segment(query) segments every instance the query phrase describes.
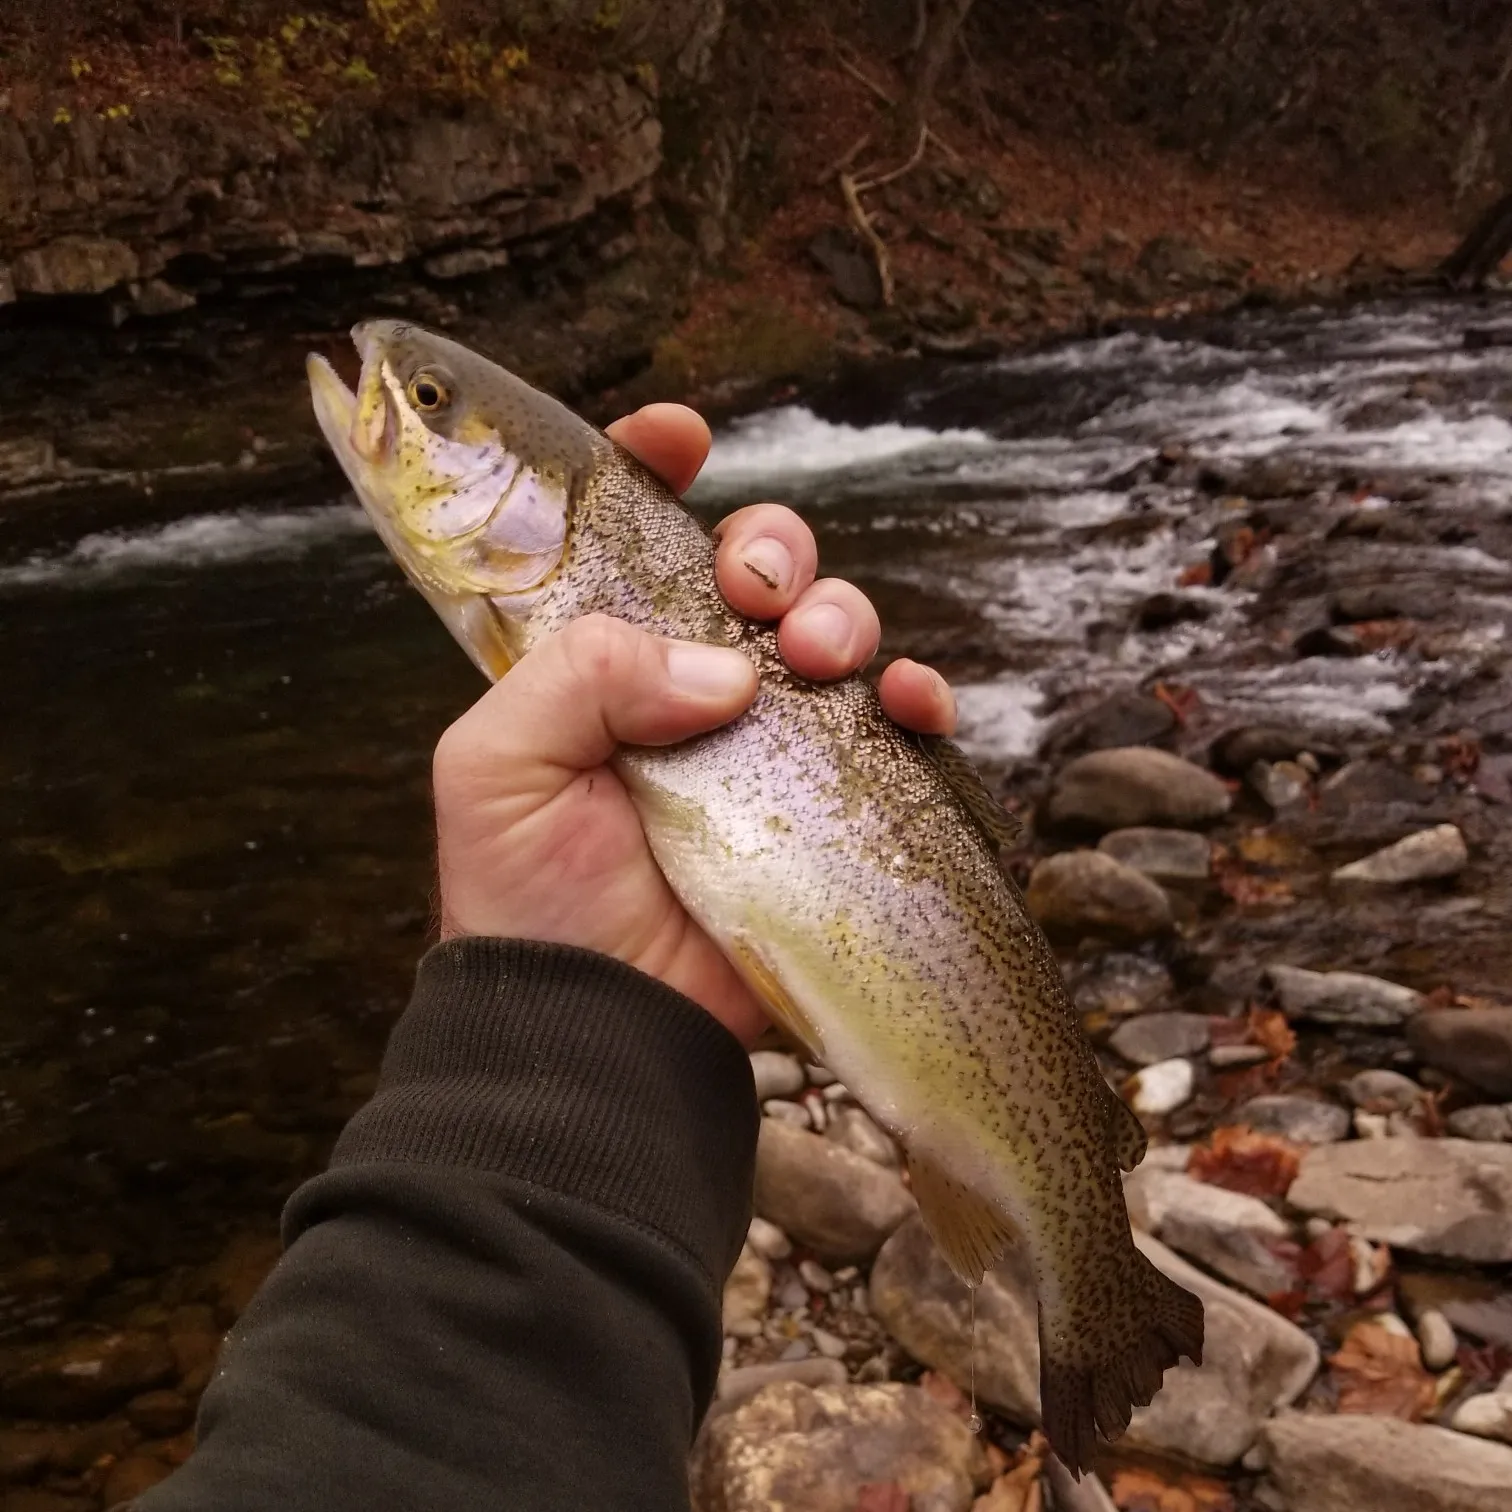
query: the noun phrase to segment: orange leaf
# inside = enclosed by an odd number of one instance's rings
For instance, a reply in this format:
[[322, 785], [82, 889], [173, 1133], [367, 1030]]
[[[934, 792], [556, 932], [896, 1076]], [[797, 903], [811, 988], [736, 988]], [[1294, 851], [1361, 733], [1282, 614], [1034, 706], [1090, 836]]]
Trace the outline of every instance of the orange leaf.
[[1348, 1233], [1343, 1227], [1336, 1227], [1321, 1235], [1304, 1249], [1297, 1262], [1297, 1270], [1314, 1295], [1324, 1300], [1340, 1302], [1351, 1300], [1354, 1295], [1354, 1265]]
[[1297, 1038], [1282, 1012], [1252, 1009], [1248, 1016], [1248, 1036], [1251, 1042], [1266, 1049], [1274, 1059], [1283, 1059], [1295, 1049]]
[[1130, 1467], [1116, 1471], [1110, 1489], [1114, 1504], [1124, 1512], [1233, 1512], [1233, 1502], [1227, 1487], [1220, 1482], [1202, 1476], [1182, 1476], [1175, 1482], [1168, 1482], [1150, 1470]]
[[1350, 1330], [1340, 1350], [1329, 1361], [1338, 1385], [1339, 1412], [1390, 1416], [1410, 1421], [1420, 1421], [1433, 1406], [1435, 1391], [1433, 1378], [1423, 1369], [1417, 1340], [1395, 1333], [1380, 1323], [1368, 1320], [1358, 1323]]
[[1209, 561], [1204, 560], [1187, 566], [1178, 574], [1177, 585], [1181, 587], [1196, 586], [1210, 586], [1212, 579], [1212, 567]]
[[1301, 1156], [1300, 1148], [1281, 1137], [1256, 1132], [1246, 1127], [1227, 1126], [1215, 1129], [1210, 1145], [1194, 1147], [1189, 1158], [1188, 1173], [1200, 1180], [1253, 1196], [1283, 1196], [1297, 1175]]

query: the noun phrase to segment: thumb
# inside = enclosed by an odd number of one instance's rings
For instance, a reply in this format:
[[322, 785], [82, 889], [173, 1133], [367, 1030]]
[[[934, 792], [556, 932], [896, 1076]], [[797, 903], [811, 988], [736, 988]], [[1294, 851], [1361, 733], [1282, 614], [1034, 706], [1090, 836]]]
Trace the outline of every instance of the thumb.
[[559, 788], [572, 774], [603, 764], [619, 744], [664, 745], [713, 729], [744, 712], [756, 695], [758, 680], [754, 665], [741, 653], [731, 649], [656, 637], [609, 616], [593, 615], [575, 621], [541, 641], [445, 733], [437, 750], [437, 769], [483, 758], [495, 785], [503, 771], [515, 791]]

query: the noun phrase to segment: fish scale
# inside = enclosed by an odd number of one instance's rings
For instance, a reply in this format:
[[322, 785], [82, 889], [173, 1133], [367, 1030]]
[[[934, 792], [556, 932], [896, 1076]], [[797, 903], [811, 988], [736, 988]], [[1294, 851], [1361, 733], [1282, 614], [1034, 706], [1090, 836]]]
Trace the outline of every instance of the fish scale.
[[[317, 358], [310, 371], [320, 422], [384, 540], [480, 666], [495, 677], [544, 637], [584, 614], [607, 613], [658, 634], [739, 648], [757, 665], [761, 687], [750, 710], [724, 728], [668, 748], [623, 748], [614, 758], [658, 863], [682, 903], [726, 954], [778, 1022], [833, 1071], [904, 1148], [922, 1218], [956, 1272], [973, 1286], [1012, 1242], [1027, 1249], [1039, 1296], [1042, 1418], [1052, 1446], [1075, 1473], [1090, 1461], [1096, 1429], [1115, 1437], [1182, 1355], [1201, 1361], [1202, 1304], [1163, 1275], [1133, 1247], [1119, 1173], [1143, 1155], [1143, 1128], [1107, 1085], [1077, 1021], [1052, 954], [997, 853], [1009, 822], [958, 750], [899, 729], [861, 677], [820, 685], [795, 676], [782, 660], [774, 630], [736, 616], [716, 589], [713, 539], [637, 459], [559, 404], [461, 345], [393, 321], [358, 328], [365, 373], [354, 397]], [[438, 524], [452, 478], [475, 494], [492, 454], [502, 495], [492, 518], [449, 550]], [[406, 395], [417, 371], [436, 377], [449, 398], [444, 417], [421, 416]], [[529, 555], [505, 506], [521, 477], [531, 480]], [[491, 591], [501, 572], [517, 576], [555, 538], [561, 546], [536, 582]], [[560, 510], [555, 536], [542, 526], [543, 499]], [[391, 440], [374, 443], [380, 413]]]

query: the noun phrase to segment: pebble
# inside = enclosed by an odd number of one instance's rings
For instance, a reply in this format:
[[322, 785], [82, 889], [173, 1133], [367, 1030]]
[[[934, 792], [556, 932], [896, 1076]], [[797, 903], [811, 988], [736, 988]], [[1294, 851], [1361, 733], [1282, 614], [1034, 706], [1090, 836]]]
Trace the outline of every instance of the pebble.
[[823, 1134], [827, 1129], [830, 1115], [826, 1104], [821, 1094], [806, 1097], [802, 1105], [806, 1111], [810, 1125], [816, 1133]]
[[836, 1283], [830, 1272], [813, 1260], [805, 1259], [799, 1263], [798, 1270], [800, 1278], [809, 1291], [827, 1294], [833, 1290]]
[[777, 1287], [774, 1293], [778, 1306], [788, 1312], [797, 1313], [806, 1312], [809, 1301], [809, 1292], [801, 1280], [790, 1273]]
[[821, 1064], [815, 1063], [809, 1063], [804, 1066], [804, 1072], [810, 1085], [821, 1088], [825, 1088], [838, 1084], [838, 1079], [833, 1072]]
[[1180, 883], [1205, 881], [1211, 872], [1211, 847], [1206, 837], [1191, 831], [1150, 827], [1133, 827], [1113, 831], [1103, 836], [1098, 845], [1098, 850], [1160, 882]]
[[848, 1348], [847, 1340], [816, 1326], [812, 1331], [813, 1342], [820, 1355], [828, 1359], [839, 1360], [844, 1356]]
[[787, 1258], [792, 1253], [792, 1245], [786, 1234], [779, 1227], [756, 1215], [751, 1220], [747, 1237], [747, 1244], [751, 1250], [769, 1261], [779, 1261]]
[[1283, 760], [1272, 763], [1257, 760], [1246, 772], [1246, 782], [1272, 810], [1278, 813], [1306, 800], [1311, 786], [1309, 772], [1298, 761]]
[[1210, 772], [1165, 751], [1141, 745], [1092, 751], [1071, 761], [1058, 773], [1047, 804], [1047, 816], [1052, 824], [1101, 831], [1149, 825], [1182, 827], [1212, 822], [1227, 813], [1232, 802], [1228, 787]]
[[752, 1325], [758, 1331], [772, 1293], [773, 1276], [770, 1263], [747, 1246], [743, 1247], [724, 1289], [722, 1307], [723, 1332], [750, 1338]]
[[1162, 889], [1141, 873], [1097, 851], [1078, 850], [1045, 857], [1033, 868], [1025, 895], [1030, 912], [1052, 936], [1074, 939], [1092, 935], [1121, 940], [1141, 940], [1169, 932], [1173, 925], [1172, 905]]
[[840, 1264], [868, 1260], [886, 1238], [914, 1209], [914, 1202], [895, 1174], [841, 1146], [838, 1142], [771, 1120], [763, 1120], [758, 1143], [754, 1199], [755, 1211], [784, 1230], [796, 1242], [806, 1246], [822, 1259]]
[[1162, 1116], [1182, 1106], [1192, 1095], [1195, 1077], [1193, 1065], [1189, 1060], [1177, 1058], [1147, 1066], [1133, 1077], [1130, 1103], [1135, 1112], [1148, 1116]]
[[798, 1362], [808, 1359], [813, 1351], [813, 1346], [811, 1341], [807, 1339], [795, 1339], [787, 1345], [778, 1358], [780, 1362]]
[[1273, 762], [1293, 760], [1303, 753], [1319, 751], [1332, 755], [1332, 748], [1317, 738], [1315, 733], [1298, 727], [1261, 725], [1244, 727], [1228, 732], [1213, 743], [1211, 754], [1214, 764], [1227, 771], [1239, 773], [1247, 772], [1256, 762]]
[[1478, 1105], [1458, 1110], [1447, 1117], [1446, 1124], [1449, 1133], [1461, 1138], [1483, 1141], [1512, 1141], [1512, 1104]]
[[1159, 963], [1138, 955], [1115, 951], [1101, 955], [1077, 976], [1073, 993], [1076, 1009], [1083, 1014], [1105, 1014], [1112, 1017], [1123, 1017], [1147, 1011], [1170, 997], [1174, 984], [1169, 971]]
[[803, 1068], [795, 1057], [778, 1051], [755, 1051], [749, 1056], [758, 1100], [764, 1104], [769, 1099], [794, 1097], [802, 1091], [807, 1082]]
[[1440, 1309], [1430, 1307], [1423, 1310], [1417, 1321], [1417, 1334], [1425, 1367], [1434, 1372], [1442, 1371], [1454, 1362], [1457, 1353], [1458, 1341], [1452, 1325]]
[[1350, 1131], [1351, 1121], [1349, 1111], [1337, 1105], [1299, 1094], [1263, 1094], [1249, 1100], [1234, 1111], [1230, 1121], [1264, 1133], [1275, 1134], [1299, 1144], [1324, 1145], [1346, 1139]]
[[1198, 1055], [1208, 1048], [1211, 1032], [1209, 1020], [1203, 1015], [1170, 1011], [1150, 1013], [1130, 1019], [1119, 1025], [1110, 1038], [1110, 1047], [1124, 1059], [1136, 1065], [1147, 1066], [1179, 1057]]
[[1209, 1063], [1216, 1069], [1230, 1069], [1256, 1065], [1271, 1059], [1271, 1052], [1263, 1046], [1244, 1044], [1214, 1045], [1209, 1051]]
[[1468, 851], [1461, 831], [1454, 824], [1443, 824], [1408, 836], [1365, 857], [1335, 870], [1332, 875], [1334, 882], [1343, 884], [1396, 885], [1446, 878], [1457, 874], [1469, 863]]
[[1422, 1060], [1499, 1099], [1512, 1098], [1512, 1006], [1483, 1008], [1453, 1008], [1419, 1015], [1406, 1031], [1409, 1043]]
[[1450, 1421], [1454, 1430], [1512, 1444], [1512, 1373], [1508, 1373], [1493, 1391], [1468, 1398], [1456, 1409]]
[[845, 1368], [832, 1359], [808, 1359], [799, 1361], [765, 1363], [730, 1369], [721, 1373], [716, 1390], [716, 1400], [732, 1404], [748, 1399], [767, 1386], [784, 1381], [794, 1381], [807, 1386], [844, 1385], [846, 1378]]
[[766, 1100], [761, 1106], [764, 1117], [785, 1123], [793, 1127], [807, 1130], [812, 1127], [810, 1115], [806, 1107], [793, 1102], [775, 1098]]
[[1427, 1000], [1415, 990], [1374, 976], [1342, 971], [1320, 972], [1287, 965], [1272, 964], [1265, 973], [1285, 1016], [1321, 1022], [1385, 1027], [1399, 1025], [1420, 1012]]
[[1387, 1069], [1368, 1069], [1355, 1074], [1344, 1083], [1342, 1089], [1345, 1095], [1355, 1107], [1373, 1113], [1410, 1112], [1418, 1106], [1424, 1094], [1419, 1084], [1403, 1074]]
[[1391, 1133], [1390, 1121], [1387, 1115], [1367, 1112], [1363, 1110], [1356, 1110], [1353, 1116], [1353, 1129], [1357, 1138], [1364, 1140], [1385, 1139], [1390, 1137]]

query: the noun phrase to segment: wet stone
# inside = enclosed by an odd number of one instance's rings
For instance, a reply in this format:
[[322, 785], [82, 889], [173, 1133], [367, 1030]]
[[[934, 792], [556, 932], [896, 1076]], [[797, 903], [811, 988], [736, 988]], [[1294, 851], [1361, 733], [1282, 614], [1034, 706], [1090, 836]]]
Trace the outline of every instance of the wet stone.
[[1402, 1023], [1423, 1009], [1426, 999], [1413, 989], [1375, 977], [1346, 971], [1321, 972], [1288, 965], [1270, 965], [1265, 972], [1283, 1013], [1289, 1018], [1372, 1027], [1389, 1027]]
[[1147, 745], [1168, 737], [1176, 728], [1175, 714], [1167, 704], [1149, 695], [1136, 693], [1119, 693], [1111, 696], [1080, 712], [1054, 730], [1046, 741], [1046, 752], [1054, 759], [1072, 752]]
[[752, 1217], [748, 1231], [747, 1245], [753, 1252], [770, 1261], [779, 1261], [787, 1258], [792, 1252], [791, 1242], [779, 1227], [760, 1217]]
[[1483, 1092], [1497, 1098], [1512, 1098], [1512, 1007], [1456, 1008], [1422, 1014], [1408, 1027], [1408, 1041], [1420, 1058], [1429, 1065], [1454, 1075]]
[[1371, 1113], [1406, 1113], [1416, 1108], [1425, 1094], [1423, 1088], [1410, 1078], [1400, 1073], [1385, 1068], [1364, 1070], [1351, 1077], [1343, 1085], [1342, 1090], [1353, 1106]]
[[758, 1101], [764, 1103], [770, 1099], [795, 1097], [805, 1088], [806, 1080], [803, 1069], [795, 1057], [776, 1051], [756, 1051], [751, 1054], [750, 1060]]
[[1119, 952], [1108, 952], [1078, 974], [1074, 981], [1073, 996], [1076, 1009], [1083, 1014], [1103, 1014], [1119, 1017], [1145, 1012], [1169, 998], [1174, 985], [1169, 971], [1158, 963], [1140, 956]]
[[1465, 868], [1469, 858], [1463, 835], [1455, 825], [1445, 824], [1413, 834], [1366, 857], [1336, 869], [1332, 875], [1334, 883], [1359, 885], [1392, 886], [1451, 877]]
[[48, 1463], [51, 1436], [43, 1431], [0, 1429], [0, 1486], [28, 1481]]
[[1281, 761], [1273, 763], [1256, 762], [1247, 770], [1246, 779], [1250, 787], [1270, 808], [1278, 813], [1306, 800], [1311, 786], [1310, 775], [1302, 766], [1292, 761]]
[[781, 1382], [793, 1382], [810, 1387], [843, 1385], [846, 1381], [845, 1367], [837, 1361], [821, 1358], [753, 1365], [726, 1370], [721, 1374], [716, 1391], [718, 1402], [734, 1404], [748, 1399], [767, 1386]]
[[1457, 1431], [1512, 1444], [1512, 1372], [1508, 1372], [1492, 1392], [1476, 1395], [1463, 1402], [1453, 1414], [1449, 1424]]
[[1127, 1095], [1131, 1107], [1141, 1115], [1157, 1117], [1170, 1113], [1188, 1101], [1194, 1089], [1195, 1075], [1193, 1065], [1189, 1060], [1177, 1058], [1155, 1063], [1139, 1071], [1131, 1080]]
[[1030, 912], [1050, 935], [1062, 938], [1096, 936], [1120, 940], [1142, 940], [1168, 932], [1173, 924], [1170, 902], [1161, 888], [1141, 873], [1099, 852], [1080, 850], [1046, 857], [1035, 866], [1025, 893]]
[[1463, 1139], [1492, 1142], [1501, 1141], [1512, 1142], [1512, 1103], [1477, 1105], [1460, 1109], [1448, 1115], [1445, 1126], [1450, 1134]]
[[158, 1335], [132, 1331], [76, 1339], [54, 1352], [10, 1372], [0, 1382], [0, 1407], [24, 1417], [53, 1418], [78, 1418], [94, 1416], [168, 1380], [174, 1373], [174, 1358], [165, 1341]]
[[1203, 882], [1209, 877], [1211, 868], [1211, 847], [1206, 837], [1191, 831], [1150, 827], [1133, 827], [1110, 832], [1100, 840], [1097, 849], [1159, 882], [1182, 883]]
[[1337, 1105], [1299, 1094], [1265, 1094], [1250, 1099], [1234, 1111], [1228, 1121], [1264, 1133], [1278, 1135], [1298, 1144], [1327, 1145], [1348, 1138], [1351, 1122], [1349, 1111]]
[[1203, 1015], [1172, 1011], [1151, 1013], [1130, 1019], [1119, 1025], [1110, 1038], [1110, 1046], [1121, 1058], [1144, 1067], [1179, 1057], [1198, 1055], [1208, 1048], [1211, 1033], [1209, 1020]]
[[1448, 1368], [1455, 1360], [1458, 1342], [1453, 1326], [1441, 1310], [1429, 1307], [1423, 1311], [1417, 1321], [1417, 1333], [1423, 1362], [1426, 1368], [1436, 1372]]
[[1238, 774], [1247, 773], [1258, 762], [1273, 763], [1294, 760], [1305, 751], [1318, 755], [1336, 755], [1335, 748], [1308, 730], [1292, 726], [1260, 725], [1245, 727], [1228, 732], [1213, 743], [1211, 754], [1214, 765], [1226, 771]]
[[1179, 827], [1210, 822], [1225, 815], [1232, 804], [1229, 791], [1215, 775], [1165, 751], [1140, 745], [1091, 752], [1072, 761], [1058, 774], [1047, 805], [1047, 817], [1052, 824], [1102, 831], [1138, 826], [1165, 825]]
[[826, 1133], [853, 1152], [881, 1166], [897, 1170], [902, 1164], [902, 1154], [896, 1143], [861, 1108], [841, 1108], [833, 1114]]

